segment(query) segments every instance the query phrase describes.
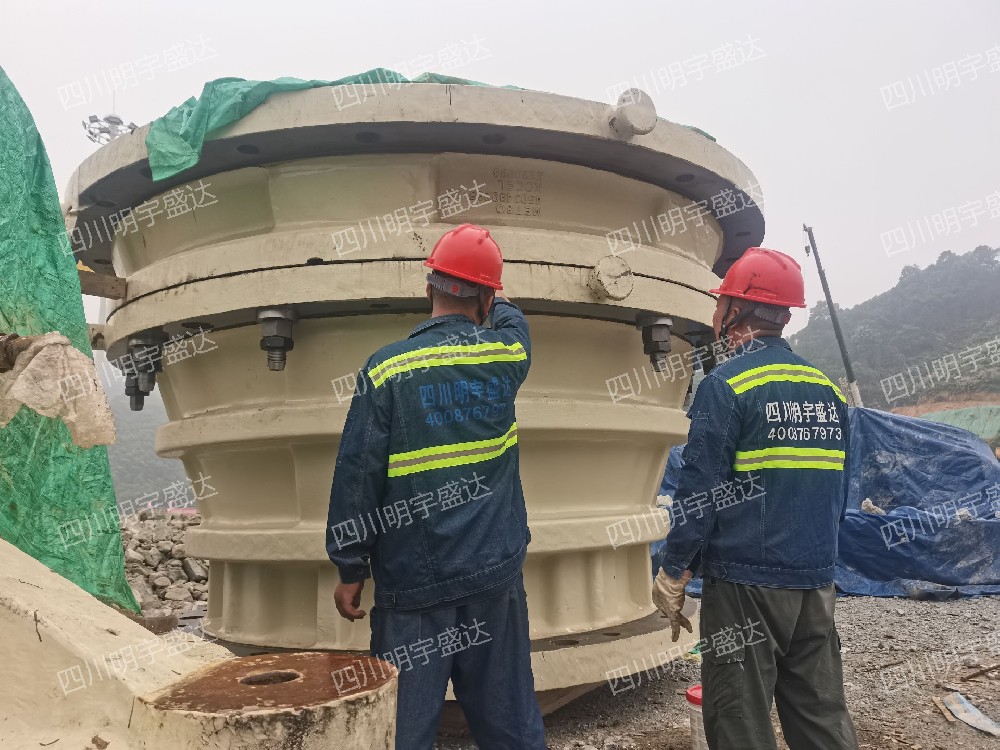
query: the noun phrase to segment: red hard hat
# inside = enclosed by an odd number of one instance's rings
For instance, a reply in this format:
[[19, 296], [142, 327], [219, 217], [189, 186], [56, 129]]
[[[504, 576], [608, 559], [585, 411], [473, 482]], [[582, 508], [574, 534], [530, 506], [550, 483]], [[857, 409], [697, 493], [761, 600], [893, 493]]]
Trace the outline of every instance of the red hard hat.
[[804, 296], [804, 284], [800, 266], [793, 258], [780, 252], [765, 248], [751, 247], [729, 269], [720, 287], [710, 290], [711, 293], [759, 302], [782, 307], [806, 307]]
[[436, 271], [502, 291], [501, 276], [503, 259], [499, 248], [487, 229], [471, 224], [464, 224], [447, 232], [438, 240], [424, 265]]

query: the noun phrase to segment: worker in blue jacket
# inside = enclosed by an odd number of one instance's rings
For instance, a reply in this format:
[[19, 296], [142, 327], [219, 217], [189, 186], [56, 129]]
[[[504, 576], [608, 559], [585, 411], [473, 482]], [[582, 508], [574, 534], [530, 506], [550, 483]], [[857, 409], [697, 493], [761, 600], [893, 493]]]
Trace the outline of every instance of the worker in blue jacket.
[[845, 701], [839, 640], [834, 621], [834, 573], [839, 525], [844, 516], [846, 497], [845, 468], [848, 446], [848, 413], [843, 393], [820, 371], [793, 353], [781, 334], [791, 307], [805, 307], [801, 269], [792, 258], [772, 250], [751, 247], [730, 269], [722, 283], [713, 322], [716, 336], [729, 345], [731, 356], [713, 369], [698, 386], [689, 414], [691, 424], [672, 505], [666, 555], [654, 585], [653, 600], [670, 621], [676, 641], [681, 627], [692, 630], [682, 611], [685, 584], [699, 566], [704, 578], [701, 611], [703, 711], [707, 741], [712, 750], [757, 750], [777, 748], [769, 711], [775, 701], [785, 740], [792, 750], [857, 749], [857, 738]]
[[525, 316], [501, 292], [502, 255], [487, 229], [465, 224], [442, 235], [428, 259], [427, 294], [432, 304], [431, 318], [415, 328], [407, 339], [381, 348], [362, 367], [343, 433], [331, 489], [326, 548], [341, 577], [334, 596], [339, 614], [352, 621], [366, 616], [359, 608], [362, 588], [369, 577], [374, 578], [371, 654], [391, 662], [398, 668], [397, 750], [426, 750], [433, 746], [449, 679], [479, 747], [500, 750], [544, 750], [544, 732], [531, 669], [527, 606], [521, 571], [530, 536], [520, 477], [515, 397], [530, 368], [530, 339]]

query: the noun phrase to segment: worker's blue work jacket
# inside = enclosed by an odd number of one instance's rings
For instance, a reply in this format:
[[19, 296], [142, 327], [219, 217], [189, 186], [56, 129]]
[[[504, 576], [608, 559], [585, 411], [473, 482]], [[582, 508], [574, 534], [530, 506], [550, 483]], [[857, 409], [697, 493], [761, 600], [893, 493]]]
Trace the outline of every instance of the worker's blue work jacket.
[[437, 316], [416, 327], [407, 339], [382, 348], [371, 357], [360, 372], [341, 442], [331, 489], [326, 550], [347, 584], [374, 577], [376, 607], [404, 609], [424, 609], [464, 600], [512, 583], [520, 571], [529, 538], [526, 510], [519, 474], [518, 434], [513, 402], [530, 366], [530, 340], [525, 317], [515, 305], [498, 299], [492, 309], [493, 328], [482, 328], [463, 315]]
[[781, 588], [816, 588], [833, 583], [839, 525], [844, 515], [847, 488], [845, 482], [849, 416], [843, 394], [823, 373], [793, 353], [782, 337], [763, 337], [746, 343], [733, 357], [714, 368], [699, 386], [688, 415], [692, 421], [671, 511], [671, 521], [663, 570], [674, 578], [701, 563], [703, 575], [733, 582]]

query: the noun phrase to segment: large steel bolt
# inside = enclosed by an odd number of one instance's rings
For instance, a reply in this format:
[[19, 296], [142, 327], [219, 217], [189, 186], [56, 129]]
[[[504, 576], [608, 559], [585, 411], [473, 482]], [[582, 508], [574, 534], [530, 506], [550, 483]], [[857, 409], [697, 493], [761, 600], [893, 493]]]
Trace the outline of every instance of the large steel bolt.
[[129, 397], [130, 411], [142, 411], [144, 407], [144, 399], [146, 394], [139, 391], [137, 383], [137, 378], [134, 376], [127, 376], [125, 382], [125, 394]]
[[614, 300], [623, 300], [630, 294], [633, 288], [633, 277], [631, 269], [625, 260], [618, 256], [609, 255], [601, 258], [591, 270], [588, 279], [588, 286], [598, 298], [606, 298]]
[[260, 348], [267, 353], [267, 360], [269, 371], [281, 371], [285, 368], [287, 353], [294, 348], [293, 331], [293, 326], [297, 318], [295, 311], [289, 308], [259, 310], [257, 319], [261, 327], [261, 335]]
[[637, 318], [636, 327], [641, 331], [644, 348], [644, 352], [649, 356], [652, 369], [658, 372], [663, 372], [667, 367], [667, 355], [671, 350], [671, 344], [670, 337], [671, 333], [672, 319], [668, 317], [648, 314], [640, 314]]
[[648, 94], [637, 88], [627, 90], [619, 96], [616, 107], [609, 119], [609, 124], [614, 132], [619, 136], [627, 140], [636, 135], [643, 135], [652, 131], [657, 123], [657, 117], [654, 104]]
[[125, 393], [130, 397], [130, 410], [141, 411], [144, 407], [144, 399], [155, 389], [157, 373], [162, 371], [163, 345], [168, 338], [162, 329], [151, 329], [128, 338], [126, 362], [117, 363], [118, 369], [127, 370]]

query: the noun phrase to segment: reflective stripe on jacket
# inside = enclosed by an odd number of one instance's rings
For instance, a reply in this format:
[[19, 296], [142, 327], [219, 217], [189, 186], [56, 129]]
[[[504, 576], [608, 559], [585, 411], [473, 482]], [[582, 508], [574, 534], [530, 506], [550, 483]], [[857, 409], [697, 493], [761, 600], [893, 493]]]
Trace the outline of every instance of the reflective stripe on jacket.
[[509, 581], [520, 572], [529, 536], [520, 476], [514, 401], [530, 365], [530, 341], [525, 317], [515, 305], [497, 299], [492, 312], [493, 328], [482, 328], [463, 315], [438, 316], [418, 325], [407, 339], [380, 349], [361, 370], [345, 425], [332, 484], [327, 533], [327, 551], [346, 583], [374, 577], [376, 606], [417, 610], [474, 596]]
[[845, 465], [848, 441], [848, 414], [844, 394], [820, 371], [795, 354], [781, 337], [763, 337], [745, 344], [701, 382], [689, 412], [691, 424], [672, 508], [664, 570], [675, 578], [700, 563], [705, 574], [733, 582], [783, 588], [814, 588], [832, 583], [837, 552], [837, 536], [846, 501]]

